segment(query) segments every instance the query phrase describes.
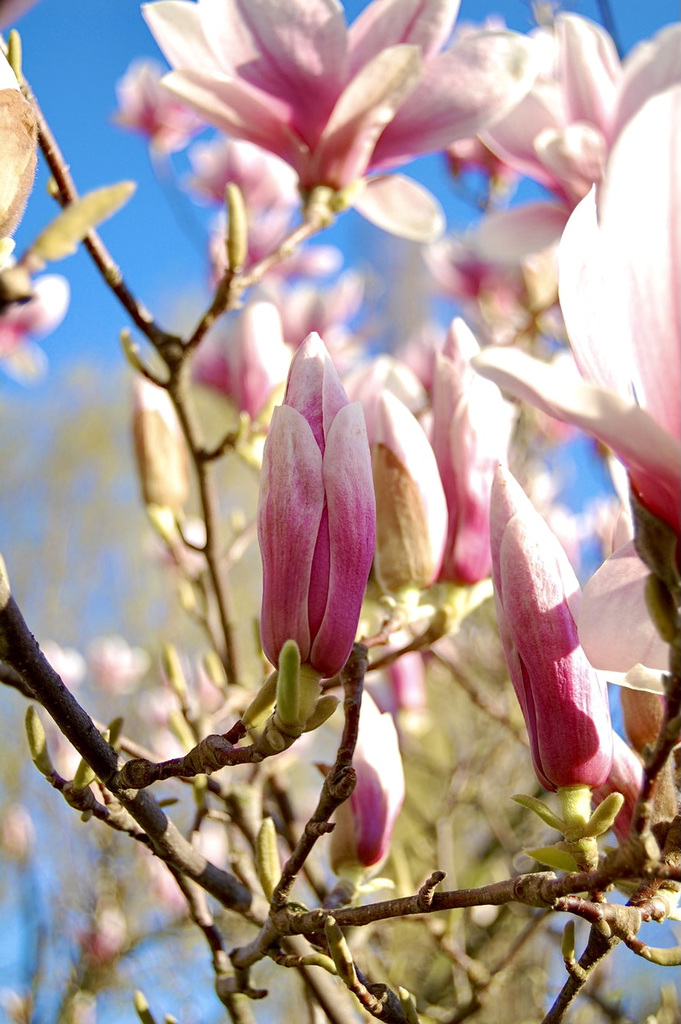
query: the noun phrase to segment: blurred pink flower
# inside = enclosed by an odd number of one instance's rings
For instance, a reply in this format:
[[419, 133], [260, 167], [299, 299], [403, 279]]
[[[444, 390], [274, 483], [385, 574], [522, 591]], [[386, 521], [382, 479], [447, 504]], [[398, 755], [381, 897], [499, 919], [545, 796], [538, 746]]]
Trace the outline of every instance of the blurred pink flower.
[[277, 388], [282, 387], [286, 379], [292, 356], [292, 349], [284, 343], [281, 320], [276, 305], [263, 301], [249, 302], [242, 311], [228, 323], [228, 327], [210, 335], [198, 350], [194, 363], [194, 377], [197, 382], [224, 395], [240, 410], [255, 418], [265, 409]]
[[374, 552], [375, 507], [370, 458], [362, 409], [358, 402], [350, 404], [321, 339], [312, 333], [299, 348], [291, 364], [284, 401], [274, 412], [264, 450], [258, 509], [258, 534], [263, 566], [263, 593], [261, 623], [262, 646], [269, 660], [277, 666], [280, 650], [288, 638], [297, 641], [302, 660], [325, 677], [333, 676], [343, 667], [354, 641], [362, 602]]
[[437, 354], [432, 395], [433, 415], [431, 436], [433, 449], [444, 491], [448, 513], [447, 539], [439, 579], [461, 584], [473, 584], [488, 577], [491, 570], [490, 529], [490, 497], [492, 482], [498, 465], [507, 461], [511, 433], [515, 418], [513, 407], [503, 399], [498, 387], [476, 375], [469, 362], [480, 350], [475, 337], [462, 320], [454, 319], [449, 330], [443, 352]]
[[185, 147], [193, 136], [205, 127], [205, 122], [199, 118], [195, 112], [179, 101], [160, 84], [163, 70], [158, 62], [147, 59], [139, 59], [132, 62], [122, 79], [117, 83], [116, 90], [119, 108], [113, 119], [125, 128], [142, 133], [156, 152], [165, 154], [177, 151]]
[[18, 803], [11, 803], [3, 808], [0, 826], [0, 848], [7, 854], [23, 862], [30, 856], [34, 845], [36, 836], [35, 827], [29, 812], [24, 804]]
[[43, 653], [66, 687], [72, 689], [78, 687], [85, 677], [87, 670], [86, 660], [79, 651], [70, 647], [62, 647], [55, 642], [47, 639], [40, 644]]
[[582, 785], [597, 787], [606, 781], [612, 765], [612, 733], [606, 685], [588, 662], [579, 642], [575, 617], [579, 599], [579, 584], [562, 548], [510, 473], [499, 467], [492, 488], [491, 523], [492, 568], [499, 630], [511, 678], [525, 719], [536, 776], [546, 790]]
[[424, 388], [419, 379], [409, 367], [399, 359], [387, 354], [382, 354], [352, 370], [344, 378], [344, 385], [350, 399], [362, 402], [369, 437], [375, 436], [378, 408], [383, 392], [388, 391], [400, 400], [415, 417], [425, 409], [427, 402], [427, 396]]
[[36, 0], [1, 0], [0, 5], [0, 29], [4, 29], [8, 25], [12, 25], [29, 9], [38, 1]]
[[70, 289], [68, 281], [63, 276], [47, 274], [37, 278], [33, 284], [33, 295], [26, 303], [6, 305], [0, 312], [0, 364], [8, 374], [21, 380], [29, 380], [45, 373], [47, 360], [44, 353], [30, 341], [32, 337], [45, 337], [54, 331], [63, 320], [69, 305]]
[[281, 159], [259, 146], [245, 140], [220, 137], [209, 141], [196, 142], [187, 153], [195, 174], [189, 180], [190, 187], [198, 196], [215, 203], [223, 204], [226, 185], [232, 183], [238, 185], [243, 195], [250, 218], [264, 209], [283, 206], [291, 209], [300, 199], [297, 187], [297, 176], [290, 166]]
[[123, 637], [118, 635], [103, 635], [95, 638], [89, 646], [87, 654], [88, 666], [96, 682], [107, 692], [120, 694], [133, 691], [150, 666], [150, 658], [147, 652], [138, 647], [131, 647]]
[[304, 190], [322, 184], [338, 190], [363, 177], [371, 169], [391, 167], [419, 154], [443, 148], [457, 138], [473, 135], [511, 108], [527, 90], [533, 77], [529, 46], [524, 37], [507, 32], [473, 33], [440, 53], [453, 27], [459, 3], [451, 0], [373, 0], [348, 30], [341, 5], [327, 0], [237, 0], [233, 3], [159, 1], [143, 5], [143, 13], [156, 39], [174, 69], [165, 79], [167, 87], [225, 133], [255, 142], [286, 160], [297, 172]]
[[357, 783], [351, 797], [337, 809], [334, 816], [336, 824], [331, 836], [330, 857], [332, 868], [337, 874], [352, 873], [369, 868], [377, 870], [387, 855], [395, 823], [403, 802], [405, 793], [404, 775], [396, 729], [391, 714], [380, 712], [366, 690], [362, 697], [358, 737], [353, 760]]

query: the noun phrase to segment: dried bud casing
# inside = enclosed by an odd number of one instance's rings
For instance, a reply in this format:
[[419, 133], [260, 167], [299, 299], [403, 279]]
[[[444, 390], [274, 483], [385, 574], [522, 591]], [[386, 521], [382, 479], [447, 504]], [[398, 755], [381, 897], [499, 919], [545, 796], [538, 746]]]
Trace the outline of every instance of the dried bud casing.
[[[2, 155], [0, 166], [0, 237], [11, 234], [20, 220], [33, 183], [36, 164], [37, 130], [35, 115], [31, 106], [18, 89], [18, 85], [0, 88], [0, 151]], [[4, 57], [0, 53], [0, 61], [6, 66], [7, 72], [0, 68], [0, 84], [5, 85], [14, 77]]]
[[145, 504], [180, 510], [189, 498], [189, 476], [187, 450], [177, 417], [167, 392], [144, 378], [138, 377], [135, 382], [133, 422], [133, 435], [136, 458]]

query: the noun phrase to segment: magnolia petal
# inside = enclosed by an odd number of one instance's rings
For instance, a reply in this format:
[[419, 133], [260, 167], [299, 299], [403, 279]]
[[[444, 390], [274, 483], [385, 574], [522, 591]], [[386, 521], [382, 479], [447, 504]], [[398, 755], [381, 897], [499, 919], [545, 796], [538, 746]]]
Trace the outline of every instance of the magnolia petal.
[[346, 28], [342, 6], [335, 0], [307, 0], [303, 3], [274, 3], [270, 0], [199, 0], [205, 32], [220, 60], [223, 74], [238, 74], [241, 79], [271, 96], [281, 99], [296, 111], [296, 131], [313, 146], [345, 78]]
[[158, 45], [171, 66], [178, 68], [200, 68], [207, 74], [214, 72], [225, 73], [228, 69], [220, 64], [203, 30], [199, 4], [189, 3], [184, 0], [159, 0], [159, 2], [142, 4], [142, 14]]
[[569, 14], [562, 14], [556, 20], [556, 34], [561, 59], [561, 73], [566, 105], [566, 120], [570, 122], [583, 121], [599, 127], [605, 131], [608, 127], [622, 71], [618, 54], [611, 38], [600, 26], [586, 18]]
[[374, 158], [374, 167], [387, 166], [407, 157], [444, 148], [457, 139], [475, 135], [503, 116], [521, 100], [534, 81], [536, 70], [531, 42], [521, 35], [509, 32], [484, 31], [463, 37], [448, 50], [430, 59], [425, 66], [421, 82], [402, 106], [379, 140]]
[[372, 0], [356, 18], [349, 30], [351, 71], [357, 71], [382, 50], [400, 43], [414, 44], [420, 48], [424, 58], [428, 58], [445, 44], [450, 34], [460, 6], [459, 0]]
[[324, 490], [322, 478], [322, 457], [309, 425], [298, 411], [287, 406], [275, 408], [264, 450], [258, 509], [258, 537], [263, 563], [263, 594], [261, 629], [263, 649], [274, 664], [286, 639], [295, 639], [300, 649], [302, 661], [308, 660], [310, 649], [310, 632], [308, 616], [308, 598], [311, 568], [324, 504]]
[[568, 216], [563, 204], [548, 202], [535, 202], [504, 210], [493, 210], [484, 217], [476, 234], [476, 253], [482, 259], [514, 265], [522, 263], [528, 256], [541, 251], [558, 242], [564, 230]]
[[374, 553], [375, 535], [375, 503], [369, 450], [361, 403], [350, 403], [337, 413], [328, 433], [323, 465], [323, 478], [327, 504], [331, 561], [326, 611], [312, 646], [310, 662], [325, 675], [333, 675], [343, 667], [354, 641], [362, 601]]
[[419, 47], [400, 45], [382, 51], [360, 70], [340, 96], [330, 116], [316, 150], [314, 163], [310, 173], [314, 179], [304, 184], [329, 184], [339, 188], [349, 184], [364, 174], [372, 157], [377, 138], [392, 119], [396, 110], [418, 82], [421, 72], [421, 60]]
[[[623, 331], [616, 337], [618, 357], [629, 361], [634, 370], [633, 382], [638, 403], [675, 438], [681, 440], [681, 305], [678, 300], [681, 277], [681, 137], [681, 84], [650, 98], [623, 129], [609, 157], [607, 172], [597, 201], [604, 261], [611, 289], [622, 309]], [[630, 197], [646, 195], [645, 202], [632, 202]]]
[[515, 349], [488, 348], [473, 359], [472, 364], [477, 371], [520, 400], [528, 402], [549, 415], [580, 427], [610, 447], [626, 466], [641, 498], [649, 509], [678, 529], [681, 482], [681, 446], [642, 409], [609, 392], [585, 382], [566, 378], [560, 371]]
[[312, 331], [298, 349], [291, 363], [284, 401], [302, 414], [309, 425], [320, 451], [324, 454], [327, 435], [336, 415], [349, 402], [321, 336]]
[[411, 179], [398, 174], [377, 176], [369, 179], [364, 190], [360, 192], [354, 203], [355, 209], [371, 223], [395, 236], [423, 243], [433, 242], [442, 236], [445, 228], [445, 216], [440, 204], [427, 189]]
[[669, 665], [669, 648], [659, 636], [648, 613], [645, 600], [645, 586], [649, 571], [636, 553], [633, 542], [629, 542], [608, 558], [583, 588], [578, 624], [580, 641], [591, 663], [598, 669], [616, 672], [627, 672], [639, 663], [649, 669], [666, 670]]
[[651, 96], [679, 83], [681, 79], [681, 24], [672, 24], [662, 29], [653, 39], [640, 42], [628, 56], [625, 64], [612, 131], [612, 142], [616, 139], [622, 128]]
[[296, 168], [306, 156], [306, 148], [288, 126], [290, 119], [290, 110], [283, 102], [260, 91], [247, 83], [215, 74], [203, 73], [191, 70], [178, 70], [163, 77], [163, 85], [181, 100], [193, 108], [212, 125], [233, 136], [252, 142], [281, 157]]

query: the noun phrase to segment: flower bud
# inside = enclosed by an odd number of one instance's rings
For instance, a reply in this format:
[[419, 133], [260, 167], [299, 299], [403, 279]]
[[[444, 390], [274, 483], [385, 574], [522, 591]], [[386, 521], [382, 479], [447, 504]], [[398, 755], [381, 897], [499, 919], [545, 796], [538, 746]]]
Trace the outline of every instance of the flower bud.
[[353, 794], [335, 812], [336, 826], [331, 837], [331, 866], [336, 873], [355, 873], [357, 869], [378, 868], [387, 854], [395, 821], [403, 803], [405, 791], [404, 776], [396, 729], [390, 713], [381, 713], [368, 693], [363, 692], [358, 737], [353, 760], [357, 781]]
[[374, 568], [380, 583], [386, 591], [393, 593], [412, 588], [423, 589], [432, 583], [440, 567], [446, 534], [447, 520], [446, 504], [434, 454], [425, 433], [416, 419], [399, 399], [386, 390], [382, 395], [376, 411], [374, 434], [370, 439], [377, 514], [377, 536]]
[[178, 510], [183, 507], [189, 496], [189, 482], [187, 452], [180, 426], [168, 393], [142, 376], [136, 376], [134, 385], [133, 414], [133, 436], [138, 469], [145, 503]]
[[261, 623], [263, 650], [275, 666], [286, 640], [296, 640], [302, 661], [326, 678], [334, 675], [343, 667], [355, 638], [361, 605], [374, 551], [375, 535], [375, 505], [371, 474], [371, 464], [362, 410], [359, 403], [349, 403], [323, 343], [317, 334], [311, 334], [296, 353], [291, 365], [283, 405], [275, 408], [264, 450], [258, 509], [258, 536], [263, 565], [263, 593]]
[[629, 834], [633, 814], [643, 781], [644, 774], [642, 761], [637, 755], [618, 734], [613, 733], [613, 760], [611, 769], [605, 781], [593, 791], [593, 804], [597, 805], [612, 793], [620, 793], [624, 798], [624, 802], [613, 824], [613, 830], [620, 841], [624, 841]]
[[497, 386], [478, 376], [469, 362], [480, 350], [476, 339], [461, 319], [452, 322], [442, 354], [437, 352], [433, 385], [433, 418], [432, 441], [446, 499], [448, 514], [448, 532], [440, 579], [462, 584], [471, 584], [487, 578], [491, 570], [489, 511], [491, 485], [498, 464], [506, 462], [513, 419], [512, 407], [503, 398]]
[[11, 234], [21, 218], [33, 181], [36, 164], [37, 130], [35, 116], [30, 104], [21, 93], [16, 77], [4, 55], [0, 52], [0, 151], [2, 155], [2, 176], [0, 180], [0, 237]]
[[511, 474], [499, 467], [492, 488], [491, 517], [492, 566], [498, 624], [509, 671], [527, 726], [536, 776], [547, 790], [579, 786], [598, 787], [606, 781], [612, 764], [612, 733], [606, 686], [587, 660], [579, 642], [573, 611], [580, 592], [577, 579], [562, 548]]

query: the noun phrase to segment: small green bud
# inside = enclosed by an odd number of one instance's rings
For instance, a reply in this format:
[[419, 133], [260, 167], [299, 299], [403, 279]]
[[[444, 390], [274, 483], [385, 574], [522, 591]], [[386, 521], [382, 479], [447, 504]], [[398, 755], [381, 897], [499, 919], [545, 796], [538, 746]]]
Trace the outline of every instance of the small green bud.
[[403, 987], [398, 987], [398, 994], [401, 1007], [405, 1017], [407, 1024], [419, 1024], [415, 999], [411, 993]]
[[54, 770], [47, 747], [45, 731], [37, 711], [33, 704], [27, 708], [25, 721], [29, 747], [32, 759], [39, 771], [47, 778], [51, 778], [54, 774]]
[[287, 640], [280, 651], [277, 681], [276, 700], [276, 716], [279, 724], [284, 728], [297, 728], [300, 724], [300, 651], [297, 644], [294, 640]]
[[174, 709], [170, 713], [168, 720], [168, 724], [172, 732], [186, 751], [190, 751], [195, 745], [195, 739], [191, 729], [185, 718], [178, 709]]
[[7, 47], [7, 59], [19, 83], [21, 83], [22, 79], [22, 43], [20, 34], [16, 29], [12, 29], [9, 33]]
[[312, 713], [305, 723], [304, 731], [307, 732], [315, 730], [325, 723], [333, 714], [341, 701], [336, 696], [329, 694], [323, 694], [316, 702]]
[[565, 831], [565, 821], [559, 817], [539, 799], [528, 795], [515, 795], [511, 798], [519, 804], [532, 811], [539, 816], [544, 823], [562, 833]]
[[561, 945], [562, 954], [565, 961], [571, 961], [575, 959], [575, 924], [574, 920], [569, 920], [566, 925], [563, 933]]
[[231, 272], [236, 273], [242, 269], [246, 261], [248, 250], [248, 216], [243, 194], [237, 183], [228, 183], [225, 189], [225, 201], [228, 218], [226, 249], [228, 266]]
[[593, 812], [584, 830], [584, 836], [587, 837], [595, 838], [607, 832], [612, 826], [623, 805], [625, 799], [622, 794], [615, 792], [606, 797]]
[[143, 993], [139, 990], [137, 990], [134, 995], [133, 1001], [134, 1003], [134, 1008], [142, 1024], [156, 1024], [155, 1020], [150, 1011], [148, 1003]]
[[96, 777], [95, 773], [88, 763], [83, 759], [81, 759], [73, 779], [73, 787], [77, 790], [84, 790], [89, 787], [91, 783], [95, 781]]
[[248, 731], [255, 728], [263, 722], [270, 714], [275, 704], [277, 683], [277, 672], [272, 672], [262, 685], [242, 716], [241, 720]]
[[183, 704], [187, 701], [188, 694], [186, 679], [177, 650], [173, 644], [168, 644], [163, 647], [161, 656], [163, 669], [173, 690]]
[[222, 691], [226, 689], [227, 683], [227, 679], [224, 666], [222, 660], [215, 650], [208, 650], [203, 657], [203, 666], [209, 679], [216, 687]]
[[273, 893], [281, 875], [281, 867], [277, 845], [276, 829], [272, 817], [264, 817], [257, 834], [256, 853], [256, 863], [258, 876], [267, 900], [271, 901]]
[[526, 854], [538, 862], [556, 870], [568, 872], [573, 872], [577, 870], [577, 864], [571, 855], [555, 846], [548, 846], [541, 848], [526, 850]]

